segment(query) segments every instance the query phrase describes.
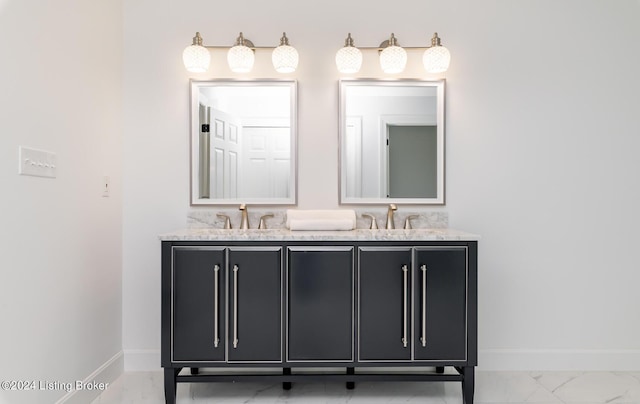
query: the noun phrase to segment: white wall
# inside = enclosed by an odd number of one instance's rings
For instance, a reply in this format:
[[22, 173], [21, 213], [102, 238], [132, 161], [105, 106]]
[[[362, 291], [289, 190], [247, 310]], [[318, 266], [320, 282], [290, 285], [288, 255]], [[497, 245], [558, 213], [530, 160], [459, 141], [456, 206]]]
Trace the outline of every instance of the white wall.
[[[121, 92], [122, 4], [116, 0], [83, 1], [1, 0], [0, 8], [0, 183], [2, 187], [0, 201], [0, 248], [2, 259], [0, 287], [0, 317], [3, 321], [0, 336], [0, 380], [26, 380], [68, 383], [95, 377], [99, 382], [122, 371], [122, 252], [122, 204], [121, 200], [122, 156]], [[57, 179], [18, 176], [18, 145], [56, 152], [58, 160]], [[66, 395], [65, 402], [90, 402], [91, 392], [71, 395], [60, 389], [45, 391], [0, 391], [0, 403], [52, 403]], [[103, 199], [101, 183], [104, 175], [110, 176], [111, 197]]]
[[[284, 30], [301, 55], [297, 73], [280, 76], [272, 70], [268, 51], [257, 51], [255, 71], [243, 76], [228, 71], [224, 52], [214, 53], [211, 71], [193, 78], [250, 77], [293, 77], [299, 81], [299, 208], [333, 208], [338, 206], [337, 107], [339, 74], [335, 71], [334, 56], [349, 31], [359, 46], [376, 46], [392, 32], [406, 46], [424, 45], [436, 30], [454, 55], [447, 77], [446, 121], [447, 206], [453, 227], [481, 234], [480, 250], [479, 339], [481, 368], [563, 369], [638, 368], [640, 361], [640, 299], [637, 289], [640, 273], [634, 250], [638, 240], [640, 193], [639, 125], [640, 59], [638, 52], [640, 5], [638, 1], [518, 1], [448, 2], [417, 0], [386, 2], [328, 0], [318, 3], [288, 0], [231, 2], [138, 0], [125, 2], [124, 112], [124, 342], [127, 369], [159, 368], [160, 328], [160, 245], [157, 234], [184, 227], [189, 201], [189, 101], [187, 73], [182, 66], [181, 52], [198, 30], [208, 45], [231, 45], [240, 31], [257, 45], [275, 45]], [[367, 52], [360, 77], [382, 77], [375, 52]], [[421, 54], [412, 52], [404, 77], [431, 78], [420, 67]]]
[[640, 147], [640, 80], [636, 79], [640, 64], [637, 42], [640, 38], [640, 3], [636, 1], [608, 2], [559, 2], [502, 2], [498, 12], [482, 13], [482, 24], [469, 15], [459, 22], [473, 29], [454, 68], [455, 82], [450, 82], [448, 104], [448, 197], [452, 226], [473, 229], [484, 236], [480, 246], [480, 361], [490, 368], [542, 368], [552, 366], [583, 368], [639, 369], [640, 352], [640, 271], [635, 249], [640, 237], [635, 229], [640, 225], [640, 192], [638, 151]]

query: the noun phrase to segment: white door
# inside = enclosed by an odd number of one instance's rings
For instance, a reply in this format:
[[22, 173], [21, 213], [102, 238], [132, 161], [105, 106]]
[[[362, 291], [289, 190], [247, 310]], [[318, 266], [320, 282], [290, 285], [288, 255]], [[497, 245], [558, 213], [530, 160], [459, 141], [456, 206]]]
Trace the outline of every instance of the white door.
[[343, 153], [345, 154], [342, 161], [347, 163], [341, 168], [346, 171], [343, 174], [343, 180], [345, 181], [346, 195], [349, 198], [357, 198], [362, 197], [362, 145], [363, 141], [362, 124], [362, 117], [346, 117], [346, 127]]
[[211, 109], [211, 152], [210, 156], [211, 160], [210, 172], [211, 190], [211, 197], [221, 199], [238, 198], [239, 166], [239, 157], [241, 133], [242, 127], [238, 118], [219, 110]]
[[240, 198], [286, 198], [290, 196], [290, 176], [291, 170], [290, 147], [290, 127], [277, 127], [243, 127], [242, 160], [243, 180], [241, 184]]

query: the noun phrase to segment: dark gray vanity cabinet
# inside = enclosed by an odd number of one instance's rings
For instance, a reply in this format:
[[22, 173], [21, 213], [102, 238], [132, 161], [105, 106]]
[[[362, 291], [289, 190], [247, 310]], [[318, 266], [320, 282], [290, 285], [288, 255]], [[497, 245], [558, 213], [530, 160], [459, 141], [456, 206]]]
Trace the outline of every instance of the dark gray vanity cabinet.
[[260, 240], [162, 241], [162, 359], [166, 404], [175, 404], [177, 383], [250, 381], [283, 383], [283, 388], [290, 388], [293, 383], [308, 381], [343, 381], [350, 389], [359, 381], [452, 381], [461, 383], [463, 404], [473, 404], [475, 367], [477, 363], [477, 240], [298, 240], [293, 237], [285, 240]]
[[215, 247], [178, 246], [173, 248], [171, 278], [171, 335], [172, 343], [171, 358], [173, 362], [190, 362], [203, 364], [209, 362], [254, 362], [282, 362], [282, 247], [237, 247], [233, 248]]
[[354, 266], [353, 247], [289, 247], [288, 252], [287, 313], [288, 345], [287, 360], [302, 362], [348, 362], [353, 360], [353, 288]]
[[359, 269], [358, 273], [359, 295], [359, 360], [364, 362], [413, 361], [465, 361], [467, 356], [467, 247], [422, 247], [418, 248], [360, 247], [359, 252]]

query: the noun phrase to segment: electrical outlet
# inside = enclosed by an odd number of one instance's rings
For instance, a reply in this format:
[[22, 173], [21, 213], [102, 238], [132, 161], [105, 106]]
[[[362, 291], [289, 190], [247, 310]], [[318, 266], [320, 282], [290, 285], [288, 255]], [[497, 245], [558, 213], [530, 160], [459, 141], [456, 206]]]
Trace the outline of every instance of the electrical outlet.
[[57, 164], [57, 156], [55, 153], [21, 146], [19, 146], [19, 174], [22, 175], [37, 176], [41, 177], [56, 178]]
[[103, 183], [102, 187], [103, 187], [102, 197], [109, 197], [110, 195], [110, 177], [108, 176], [104, 176], [103, 179]]

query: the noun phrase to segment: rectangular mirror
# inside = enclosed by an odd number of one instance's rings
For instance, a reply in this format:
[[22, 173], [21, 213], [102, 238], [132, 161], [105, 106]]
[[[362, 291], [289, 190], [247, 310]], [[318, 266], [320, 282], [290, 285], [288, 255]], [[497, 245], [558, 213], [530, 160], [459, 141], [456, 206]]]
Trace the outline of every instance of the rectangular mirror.
[[444, 204], [444, 80], [432, 81], [410, 80], [340, 80], [340, 204], [392, 203], [417, 204]]
[[191, 80], [191, 205], [204, 205], [248, 203], [255, 204], [282, 204], [291, 205], [296, 203], [296, 115], [297, 109], [296, 92], [296, 82], [289, 80], [252, 80], [248, 81], [228, 80], [196, 81]]

